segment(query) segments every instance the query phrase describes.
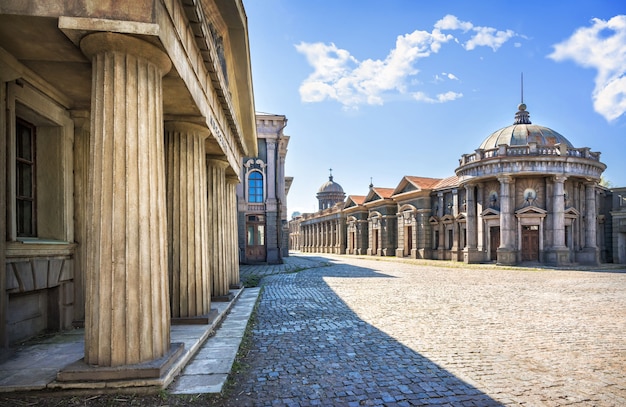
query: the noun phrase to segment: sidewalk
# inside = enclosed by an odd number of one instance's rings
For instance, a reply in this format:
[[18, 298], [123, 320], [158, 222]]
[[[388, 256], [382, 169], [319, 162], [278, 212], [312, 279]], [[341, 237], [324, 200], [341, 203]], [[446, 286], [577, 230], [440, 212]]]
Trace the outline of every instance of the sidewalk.
[[[83, 358], [84, 354], [84, 329], [78, 329], [32, 340], [11, 350], [10, 354], [0, 361], [0, 393], [55, 390], [80, 391], [95, 389], [102, 391], [144, 391], [157, 390], [171, 386], [172, 393], [184, 393], [219, 392], [226, 380], [237, 352], [250, 315], [260, 292], [259, 288], [231, 290], [235, 297], [229, 302], [213, 302], [211, 307], [219, 312], [217, 318], [210, 325], [171, 325], [171, 343], [184, 343], [183, 353], [161, 377], [153, 379], [122, 380], [105, 382], [73, 383], [56, 381], [57, 373], [66, 366]], [[204, 386], [199, 386], [200, 380], [204, 381]]]

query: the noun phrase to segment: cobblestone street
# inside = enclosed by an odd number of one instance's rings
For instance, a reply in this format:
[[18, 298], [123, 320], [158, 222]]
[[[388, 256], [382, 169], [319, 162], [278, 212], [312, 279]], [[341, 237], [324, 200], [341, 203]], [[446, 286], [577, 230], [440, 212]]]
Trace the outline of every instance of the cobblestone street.
[[296, 255], [280, 266], [242, 266], [242, 275], [257, 274], [265, 275], [249, 352], [241, 362], [245, 367], [234, 379], [234, 387], [229, 390], [227, 405], [284, 405], [297, 406], [320, 405], [385, 405], [389, 406], [430, 405], [480, 406], [499, 405], [550, 406], [574, 405], [587, 406], [626, 406], [626, 273], [622, 270], [595, 271], [512, 269], [460, 265], [456, 268], [412, 264], [407, 262], [360, 259], [347, 256], [310, 256]]

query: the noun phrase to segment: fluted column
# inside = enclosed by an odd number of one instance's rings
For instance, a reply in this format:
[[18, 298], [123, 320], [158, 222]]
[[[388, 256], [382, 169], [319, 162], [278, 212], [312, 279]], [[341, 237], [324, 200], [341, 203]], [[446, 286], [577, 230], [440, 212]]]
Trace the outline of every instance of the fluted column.
[[230, 265], [230, 278], [229, 285], [234, 287], [236, 286], [240, 286], [240, 280], [239, 265], [237, 253], [237, 233], [238, 229], [237, 218], [237, 203], [236, 188], [239, 182], [239, 178], [236, 176], [227, 176], [226, 181], [227, 204], [228, 224], [227, 228], [229, 235], [227, 249], [227, 253]]
[[207, 169], [209, 189], [208, 193], [209, 207], [209, 239], [212, 252], [210, 255], [210, 262], [212, 281], [212, 294], [214, 301], [229, 296], [230, 277], [225, 262], [225, 241], [224, 237], [225, 229], [225, 211], [224, 207], [225, 183], [225, 170], [228, 165], [227, 161], [211, 158], [207, 159]]
[[97, 33], [86, 36], [81, 42], [81, 49], [92, 60], [91, 132], [87, 229], [85, 344], [85, 363], [106, 367], [134, 364], [159, 358], [166, 354], [170, 345], [170, 313], [168, 293], [166, 204], [162, 110], [162, 76], [169, 71], [171, 64], [167, 56], [151, 44], [133, 37], [110, 33]]
[[166, 122], [165, 129], [168, 229], [168, 255], [171, 314], [173, 318], [195, 317], [208, 314], [210, 310], [211, 281], [208, 252], [207, 189], [205, 162], [205, 139], [209, 134], [209, 130], [201, 125], [183, 122]]

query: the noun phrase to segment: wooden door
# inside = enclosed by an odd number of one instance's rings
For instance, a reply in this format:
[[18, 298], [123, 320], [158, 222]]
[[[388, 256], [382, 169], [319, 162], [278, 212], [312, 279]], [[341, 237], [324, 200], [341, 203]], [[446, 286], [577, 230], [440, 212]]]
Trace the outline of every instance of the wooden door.
[[539, 233], [538, 226], [524, 226], [522, 232], [522, 261], [539, 261]]
[[247, 233], [246, 240], [246, 261], [254, 263], [257, 262], [263, 262], [266, 260], [265, 227], [265, 219], [263, 215], [249, 215], [247, 218], [246, 229]]

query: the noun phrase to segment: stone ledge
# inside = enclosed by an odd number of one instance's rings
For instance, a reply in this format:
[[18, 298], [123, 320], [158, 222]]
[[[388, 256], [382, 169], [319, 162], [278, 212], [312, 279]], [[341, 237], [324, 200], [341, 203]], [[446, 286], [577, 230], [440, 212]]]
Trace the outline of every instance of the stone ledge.
[[171, 319], [171, 325], [206, 325], [210, 324], [218, 318], [218, 311], [215, 309], [211, 309], [208, 314], [198, 316], [188, 317], [177, 317]]

